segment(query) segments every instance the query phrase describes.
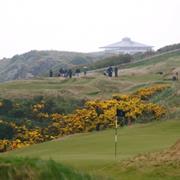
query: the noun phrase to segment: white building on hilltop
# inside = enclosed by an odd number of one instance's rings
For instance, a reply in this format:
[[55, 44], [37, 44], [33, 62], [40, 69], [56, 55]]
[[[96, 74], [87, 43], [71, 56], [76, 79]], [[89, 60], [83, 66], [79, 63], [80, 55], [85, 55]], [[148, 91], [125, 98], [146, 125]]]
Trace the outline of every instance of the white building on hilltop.
[[122, 41], [112, 44], [102, 47], [99, 47], [105, 50], [105, 52], [109, 53], [124, 54], [133, 54], [141, 52], [142, 53], [149, 51], [152, 51], [152, 46], [147, 45], [132, 41], [131, 39], [126, 37], [127, 38], [123, 38]]

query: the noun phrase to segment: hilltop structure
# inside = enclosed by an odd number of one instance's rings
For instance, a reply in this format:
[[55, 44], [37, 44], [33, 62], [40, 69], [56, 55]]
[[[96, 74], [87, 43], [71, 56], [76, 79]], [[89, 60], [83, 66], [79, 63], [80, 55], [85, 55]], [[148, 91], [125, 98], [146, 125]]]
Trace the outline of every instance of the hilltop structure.
[[152, 46], [147, 45], [132, 41], [131, 39], [126, 37], [127, 38], [123, 38], [120, 42], [114, 43], [103, 47], [99, 47], [105, 50], [105, 52], [109, 53], [124, 54], [133, 54], [141, 52], [142, 53], [149, 51], [152, 51]]

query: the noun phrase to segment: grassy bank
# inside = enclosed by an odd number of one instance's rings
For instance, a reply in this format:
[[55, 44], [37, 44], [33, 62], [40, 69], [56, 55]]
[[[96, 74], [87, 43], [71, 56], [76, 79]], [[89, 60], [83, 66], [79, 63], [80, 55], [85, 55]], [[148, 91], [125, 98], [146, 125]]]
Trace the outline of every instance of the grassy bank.
[[0, 158], [0, 179], [3, 180], [60, 180], [58, 179], [65, 180], [94, 180], [99, 178], [101, 177], [97, 177], [90, 175], [82, 173], [71, 168], [69, 168], [52, 160], [44, 161], [39, 159], [19, 158]]
[[155, 122], [147, 124], [141, 124], [135, 125], [128, 127], [122, 128], [118, 130], [118, 151], [117, 161], [114, 160], [114, 130], [108, 130], [100, 132], [81, 134], [76, 135], [67, 137], [66, 138], [31, 146], [27, 148], [17, 149], [17, 150], [8, 152], [0, 155], [6, 157], [14, 156], [25, 157], [39, 157], [47, 160], [50, 158], [56, 161], [73, 167], [79, 170], [102, 175], [117, 177], [120, 175], [116, 168], [117, 163], [124, 159], [132, 157], [140, 153], [144, 153], [158, 151], [168, 147], [175, 143], [180, 136], [180, 120], [175, 120], [173, 121]]

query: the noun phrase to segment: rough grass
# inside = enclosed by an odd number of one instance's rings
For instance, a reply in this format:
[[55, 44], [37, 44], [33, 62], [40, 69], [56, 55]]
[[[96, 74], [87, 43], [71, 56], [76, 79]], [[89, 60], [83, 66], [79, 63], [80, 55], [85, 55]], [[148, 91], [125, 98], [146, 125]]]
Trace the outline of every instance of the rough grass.
[[[117, 164], [116, 169], [119, 173], [119, 179], [128, 180], [140, 179], [147, 180], [160, 179], [165, 180], [163, 179], [171, 180], [180, 179], [180, 140], [178, 140], [174, 145], [167, 149], [162, 151], [151, 153], [142, 154], [128, 160], [123, 161]], [[108, 171], [112, 168], [108, 168], [110, 169], [105, 169]], [[113, 171], [115, 170], [114, 168]]]
[[108, 168], [104, 169], [104, 171], [108, 171], [110, 173], [114, 174], [114, 179], [121, 180], [179, 180], [180, 178], [180, 163], [176, 161], [172, 161], [172, 162], [168, 164], [160, 163], [157, 165], [153, 165], [145, 166], [143, 165], [139, 167], [135, 165], [130, 167], [124, 166], [120, 163]]
[[37, 80], [38, 79], [23, 81], [17, 81], [0, 84], [0, 95], [1, 97], [10, 98], [17, 98], [22, 97], [27, 98], [31, 98], [35, 96], [42, 95], [50, 97], [55, 97], [59, 96], [85, 99], [90, 98], [88, 99], [95, 98], [100, 98], [98, 97], [106, 98], [111, 96], [113, 92], [118, 92], [127, 87], [132, 86], [133, 83], [129, 82], [122, 82], [119, 80], [114, 78], [110, 79], [101, 75], [96, 76], [98, 77], [85, 77], [69, 79], [53, 78], [44, 78]]
[[169, 52], [158, 55], [156, 55], [153, 57], [149, 57], [139, 61], [132, 63], [129, 64], [124, 67], [126, 67], [130, 68], [134, 67], [145, 66], [156, 64], [162, 62], [169, 62], [167, 61], [179, 58], [180, 54], [180, 50], [176, 50], [178, 51]]
[[[146, 59], [137, 62], [131, 63], [124, 67], [120, 67], [119, 74], [119, 78], [110, 78], [103, 76], [101, 72], [95, 71], [89, 72], [85, 78], [82, 74], [80, 78], [65, 79], [61, 78], [39, 78], [28, 80], [21, 80], [3, 83], [4, 84], [0, 84], [0, 96], [6, 98], [20, 98], [22, 97], [27, 98], [31, 98], [35, 96], [42, 95], [50, 97], [55, 97], [59, 96], [85, 99], [104, 98], [108, 98], [112, 96], [112, 93], [115, 93], [131, 91], [131, 89], [145, 85], [154, 83], [159, 82], [167, 82], [173, 84], [171, 80], [172, 76], [175, 72], [180, 72], [180, 51], [162, 54], [155, 57], [150, 57]], [[159, 72], [163, 72], [163, 74], [159, 74]], [[176, 84], [180, 84], [178, 81]]]
[[[113, 91], [120, 91], [130, 87], [138, 85], [149, 82], [163, 81], [173, 73], [180, 70], [180, 51], [176, 51], [170, 52], [160, 55], [156, 55], [155, 57], [149, 57], [143, 60], [138, 60], [140, 61], [130, 63], [126, 66], [122, 66], [119, 73], [120, 77], [116, 78], [108, 78], [97, 72], [91, 71], [93, 72], [88, 73], [86, 77], [81, 76], [81, 78], [66, 79], [56, 78], [38, 78], [30, 80], [23, 80], [8, 82], [0, 84], [0, 96], [12, 97], [16, 96], [17, 97], [22, 95], [27, 96], [33, 96], [38, 94], [51, 95], [51, 96], [62, 95], [72, 96], [77, 94], [81, 96], [82, 98], [87, 97], [91, 97], [91, 94], [93, 94], [93, 98], [98, 98], [96, 97], [101, 96], [105, 97], [105, 96], [110, 94], [112, 89], [116, 89]], [[163, 75], [157, 74], [159, 71], [163, 72]], [[93, 93], [98, 91], [99, 92], [97, 96]], [[106, 91], [103, 91], [105, 87]]]
[[92, 175], [89, 175], [67, 167], [52, 160], [44, 161], [39, 159], [19, 158], [14, 158], [10, 157], [12, 158], [0, 158], [0, 179], [3, 180], [54, 180], [60, 180], [58, 179], [65, 180], [93, 180], [98, 179], [103, 177], [96, 177]]
[[131, 160], [126, 160], [121, 162], [122, 165], [127, 167], [131, 167], [135, 166], [140, 167], [145, 166], [149, 166], [153, 165], [154, 166], [158, 166], [163, 163], [166, 164], [177, 163], [179, 166], [180, 160], [180, 138], [179, 140], [169, 148], [165, 150], [158, 152], [142, 154], [130, 159]]

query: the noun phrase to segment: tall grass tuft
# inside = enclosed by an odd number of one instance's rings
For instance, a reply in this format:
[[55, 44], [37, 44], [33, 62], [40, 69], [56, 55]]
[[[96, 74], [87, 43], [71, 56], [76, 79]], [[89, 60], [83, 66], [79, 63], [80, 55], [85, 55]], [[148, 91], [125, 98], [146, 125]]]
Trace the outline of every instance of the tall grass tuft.
[[100, 179], [96, 177], [91, 175], [79, 172], [71, 168], [67, 167], [52, 160], [45, 161], [43, 160], [38, 159], [22, 158], [17, 157], [15, 158], [2, 158], [1, 156], [0, 161], [0, 179], [3, 180], [90, 180], [94, 179], [92, 180]]

